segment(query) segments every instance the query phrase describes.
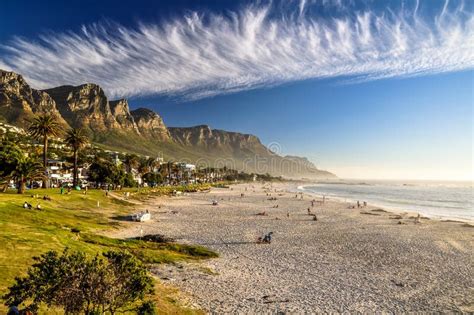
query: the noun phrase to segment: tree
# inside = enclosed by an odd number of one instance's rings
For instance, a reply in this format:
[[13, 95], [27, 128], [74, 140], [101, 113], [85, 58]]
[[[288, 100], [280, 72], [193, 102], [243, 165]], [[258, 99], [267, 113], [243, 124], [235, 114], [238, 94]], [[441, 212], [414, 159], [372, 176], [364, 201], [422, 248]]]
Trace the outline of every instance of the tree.
[[78, 154], [79, 150], [86, 146], [88, 142], [88, 138], [84, 133], [82, 129], [71, 128], [67, 133], [65, 141], [72, 148], [73, 152], [73, 185], [74, 187], [78, 185]]
[[89, 179], [97, 184], [97, 185], [102, 184], [113, 184], [116, 176], [117, 169], [116, 165], [109, 161], [100, 159], [98, 159], [90, 165], [89, 170]]
[[142, 176], [143, 181], [145, 181], [148, 185], [153, 187], [158, 184], [162, 183], [163, 179], [161, 174], [159, 173], [154, 173], [150, 172], [145, 174]]
[[138, 170], [141, 175], [143, 175], [147, 173], [151, 172], [151, 168], [149, 164], [147, 159], [141, 159], [139, 163]]
[[126, 187], [137, 187], [138, 185], [137, 181], [136, 181], [131, 173], [125, 173], [125, 175], [123, 185]]
[[3, 297], [7, 305], [17, 305], [31, 303], [25, 307], [35, 313], [42, 303], [49, 307], [53, 306], [62, 308], [66, 314], [76, 314], [80, 313], [89, 314], [114, 314], [136, 302], [144, 299], [146, 295], [153, 292], [153, 281], [140, 261], [127, 252], [105, 252], [101, 257], [97, 255], [91, 259], [81, 252], [70, 253], [66, 248], [61, 255], [54, 251], [50, 251], [40, 256], [34, 258], [35, 262], [24, 278], [17, 277], [15, 283], [9, 288], [9, 292]]
[[161, 164], [159, 160], [155, 158], [150, 157], [150, 158], [147, 159], [147, 163], [148, 163], [152, 171], [155, 171], [155, 169], [159, 168]]
[[8, 135], [2, 138], [0, 145], [0, 179], [5, 186], [1, 189], [5, 192], [8, 187], [8, 184], [11, 179], [13, 179], [14, 172], [17, 166], [19, 158], [20, 160], [24, 154], [18, 146], [12, 140]]
[[126, 186], [136, 186], [136, 183], [131, 175], [126, 173], [122, 167], [118, 166], [111, 162], [106, 160], [101, 159], [97, 159], [89, 168], [89, 179], [97, 184], [106, 184]]
[[12, 180], [16, 181], [19, 195], [20, 194], [24, 193], [27, 180], [41, 179], [44, 180], [44, 169], [40, 163], [33, 157], [26, 156], [22, 150], [17, 145], [6, 138], [3, 138], [0, 147], [0, 178], [5, 182], [4, 191], [7, 187], [8, 181]]
[[138, 168], [140, 165], [140, 161], [139, 157], [135, 154], [128, 154], [125, 156], [124, 163], [124, 164], [128, 173], [131, 173], [132, 169]]
[[12, 178], [16, 180], [18, 188], [18, 194], [23, 194], [25, 190], [26, 186], [26, 182], [29, 181], [39, 179], [43, 180], [45, 182], [44, 168], [42, 166], [36, 159], [32, 157], [28, 157], [23, 155], [17, 159], [15, 163], [16, 163], [15, 168], [12, 173]]
[[[47, 159], [48, 143], [48, 139], [53, 136], [58, 136], [60, 132], [60, 126], [53, 116], [48, 114], [35, 117], [28, 128], [28, 133], [34, 138], [43, 141], [43, 166], [46, 171], [47, 168]], [[47, 180], [43, 180], [43, 188], [47, 188]]]
[[152, 301], [145, 301], [137, 310], [137, 314], [140, 315], [156, 315], [157, 313], [155, 306]]

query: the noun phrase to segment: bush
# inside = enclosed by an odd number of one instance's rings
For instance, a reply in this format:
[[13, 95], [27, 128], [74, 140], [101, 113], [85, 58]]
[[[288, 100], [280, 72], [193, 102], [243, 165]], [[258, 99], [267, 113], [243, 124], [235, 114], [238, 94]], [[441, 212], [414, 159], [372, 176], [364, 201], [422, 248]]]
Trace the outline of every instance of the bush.
[[55, 250], [34, 258], [35, 262], [24, 278], [17, 277], [14, 285], [9, 288], [9, 292], [4, 297], [7, 306], [31, 303], [25, 308], [36, 313], [41, 304], [62, 308], [66, 314], [101, 314], [108, 313], [112, 314], [139, 300], [143, 300], [144, 296], [153, 291], [153, 281], [142, 264], [133, 256], [126, 252], [105, 252], [100, 258], [98, 254], [91, 259], [81, 252], [70, 253], [66, 248], [60, 256]]
[[151, 172], [144, 174], [142, 177], [143, 181], [145, 181], [149, 186], [153, 187], [157, 185], [162, 183], [163, 181], [162, 175], [160, 173], [156, 173]]
[[157, 313], [155, 306], [152, 301], [146, 301], [138, 308], [137, 313], [139, 315], [156, 315]]

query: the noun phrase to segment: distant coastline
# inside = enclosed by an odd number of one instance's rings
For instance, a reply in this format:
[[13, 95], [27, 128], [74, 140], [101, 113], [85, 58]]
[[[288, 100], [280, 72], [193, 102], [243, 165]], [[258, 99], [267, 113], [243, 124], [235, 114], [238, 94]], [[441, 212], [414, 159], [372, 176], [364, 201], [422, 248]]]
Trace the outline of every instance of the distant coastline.
[[403, 180], [399, 181], [393, 180], [342, 180], [337, 182], [333, 181], [308, 183], [297, 186], [295, 190], [320, 196], [325, 195], [336, 200], [349, 202], [366, 201], [371, 205], [380, 207], [393, 212], [400, 213], [406, 212], [413, 213], [419, 213], [424, 216], [434, 219], [445, 220], [456, 220], [470, 223], [474, 222], [474, 214], [469, 210], [473, 208], [472, 191], [472, 182], [466, 181], [425, 181]]

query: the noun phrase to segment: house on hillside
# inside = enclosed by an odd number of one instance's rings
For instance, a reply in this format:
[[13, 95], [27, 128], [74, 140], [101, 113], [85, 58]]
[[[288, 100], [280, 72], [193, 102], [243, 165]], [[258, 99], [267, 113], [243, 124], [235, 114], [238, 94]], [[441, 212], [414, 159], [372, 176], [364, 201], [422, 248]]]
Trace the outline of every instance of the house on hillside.
[[133, 168], [132, 167], [131, 172], [133, 179], [134, 180], [141, 186], [143, 184], [143, 180], [141, 174], [137, 169]]
[[58, 187], [63, 184], [72, 182], [73, 178], [72, 172], [65, 167], [65, 161], [51, 159], [47, 161], [47, 169], [46, 173], [51, 182], [53, 187]]

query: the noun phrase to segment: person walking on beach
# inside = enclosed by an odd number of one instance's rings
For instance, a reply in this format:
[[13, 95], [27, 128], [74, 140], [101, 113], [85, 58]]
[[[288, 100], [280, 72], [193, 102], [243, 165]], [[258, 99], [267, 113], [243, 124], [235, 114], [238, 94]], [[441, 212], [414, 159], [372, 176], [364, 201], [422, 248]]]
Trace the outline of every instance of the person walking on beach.
[[421, 217], [419, 213], [418, 214], [416, 218], [415, 217], [415, 222], [413, 223], [417, 224], [421, 223], [420, 219]]
[[361, 202], [357, 201], [357, 208], [360, 208], [360, 203]]

